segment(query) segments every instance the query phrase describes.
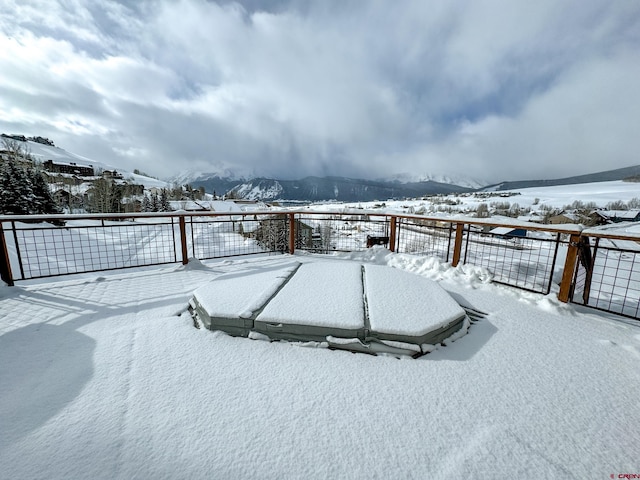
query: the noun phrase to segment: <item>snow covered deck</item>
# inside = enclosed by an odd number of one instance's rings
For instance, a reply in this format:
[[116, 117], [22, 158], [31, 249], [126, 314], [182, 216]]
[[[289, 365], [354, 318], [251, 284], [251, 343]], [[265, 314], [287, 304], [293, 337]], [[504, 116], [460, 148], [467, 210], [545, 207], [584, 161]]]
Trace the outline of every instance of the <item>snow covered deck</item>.
[[469, 323], [464, 310], [450, 295], [435, 282], [408, 272], [384, 266], [341, 261], [325, 261], [308, 263], [296, 263], [250, 274], [220, 276], [196, 290], [190, 304], [196, 317], [210, 330], [220, 330], [232, 335], [257, 338], [255, 332], [271, 339], [322, 343], [334, 348], [373, 353], [389, 353], [416, 356], [431, 351], [435, 345], [460, 332], [465, 333]]
[[[613, 475], [638, 473], [640, 408], [640, 328], [592, 310], [558, 303], [553, 294], [546, 296], [490, 284], [483, 269], [465, 266], [455, 269], [434, 259], [371, 250], [342, 256], [359, 264], [393, 266], [435, 281], [459, 302], [490, 314], [472, 325], [467, 335], [416, 360], [359, 355], [290, 343], [253, 341], [196, 328], [185, 307], [196, 289], [211, 282], [212, 276], [245, 279], [256, 273], [279, 270], [296, 262], [325, 262], [305, 255], [233, 260], [96, 274], [22, 283], [12, 289], [0, 285], [0, 477], [8, 479], [255, 478], [265, 479], [388, 478], [518, 478], [608, 478]], [[411, 298], [427, 309], [429, 298]]]

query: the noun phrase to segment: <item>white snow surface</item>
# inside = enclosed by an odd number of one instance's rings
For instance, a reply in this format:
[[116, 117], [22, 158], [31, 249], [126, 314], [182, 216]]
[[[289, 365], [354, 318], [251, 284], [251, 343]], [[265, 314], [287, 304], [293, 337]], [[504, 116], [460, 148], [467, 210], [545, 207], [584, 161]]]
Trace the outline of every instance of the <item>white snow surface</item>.
[[419, 336], [444, 326], [464, 316], [465, 312], [460, 306], [445, 290], [432, 280], [397, 269], [379, 265], [366, 265], [364, 279], [370, 325], [373, 331], [382, 333]]
[[274, 269], [270, 268], [259, 269], [254, 272], [242, 272], [225, 274], [198, 288], [194, 292], [195, 298], [211, 317], [236, 318], [249, 318], [257, 311], [265, 305], [287, 279], [300, 265], [297, 261], [288, 266], [278, 266]]
[[[640, 327], [594, 311], [559, 303], [553, 294], [544, 296], [490, 284], [486, 272], [478, 268], [453, 268], [436, 260], [375, 250], [342, 258], [402, 268], [438, 281], [457, 301], [488, 313], [487, 317], [473, 324], [465, 336], [418, 359], [397, 359], [316, 348], [298, 348], [295, 343], [255, 341], [194, 328], [186, 309], [193, 290], [220, 275], [288, 265], [294, 260], [317, 265], [322, 274], [312, 288], [329, 290], [342, 284], [342, 278], [329, 278], [332, 262], [308, 254], [198, 263], [193, 267], [166, 267], [25, 282], [16, 287], [0, 287], [0, 477], [4, 479], [257, 478], [443, 478], [609, 478], [613, 475], [640, 473]], [[425, 312], [434, 306], [424, 303]]]
[[265, 322], [351, 329], [363, 328], [364, 312], [361, 265], [357, 263], [326, 261], [322, 262], [303, 264], [291, 279], [269, 303], [256, 319]]
[[[619, 181], [609, 181], [570, 185], [524, 188], [501, 192], [496, 192], [497, 197], [486, 198], [478, 197], [473, 194], [450, 194], [445, 197], [454, 204], [452, 208], [454, 212], [470, 212], [475, 210], [480, 204], [501, 201], [517, 204], [521, 207], [530, 207], [534, 213], [542, 215], [542, 207], [549, 207], [561, 209], [577, 200], [587, 203], [593, 202], [599, 207], [604, 208], [609, 202], [622, 201], [627, 202], [640, 197], [640, 189], [638, 183]], [[369, 210], [381, 212], [399, 212], [406, 213], [410, 209], [430, 215], [438, 214], [437, 206], [429, 198], [417, 200], [384, 200], [384, 207], [380, 208], [380, 202], [357, 202], [338, 204], [330, 202], [325, 204], [315, 204], [306, 208], [316, 211], [342, 211]], [[445, 214], [450, 217], [458, 213]], [[510, 192], [516, 195], [508, 196]], [[499, 196], [505, 194], [505, 199]]]

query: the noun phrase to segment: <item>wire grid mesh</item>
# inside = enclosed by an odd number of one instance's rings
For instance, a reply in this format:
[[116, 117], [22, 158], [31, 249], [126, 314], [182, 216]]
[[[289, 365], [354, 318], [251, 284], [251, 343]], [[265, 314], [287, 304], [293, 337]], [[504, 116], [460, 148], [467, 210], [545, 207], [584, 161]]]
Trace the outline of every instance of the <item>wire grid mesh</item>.
[[621, 248], [614, 241], [603, 239], [591, 239], [593, 246], [593, 264], [590, 284], [584, 296], [574, 294], [572, 301], [602, 310], [626, 316], [631, 318], [640, 319], [640, 246], [635, 242], [626, 242], [637, 249]]
[[94, 221], [92, 225], [75, 226], [68, 224], [64, 227], [41, 224], [37, 227], [14, 226], [14, 240], [21, 279], [30, 279], [69, 274], [128, 268], [176, 262], [175, 223], [169, 219], [163, 222], [106, 222]]
[[454, 226], [450, 223], [428, 220], [420, 220], [400, 218], [397, 223], [397, 251], [400, 253], [408, 253], [435, 257], [444, 262], [448, 262], [452, 254], [455, 235]]
[[191, 217], [188, 222], [191, 228], [192, 253], [195, 258], [206, 259], [288, 251], [288, 217], [284, 215], [261, 215], [236, 214], [227, 216], [205, 217]]
[[296, 249], [318, 253], [365, 251], [369, 242], [371, 246], [371, 239], [375, 239], [375, 243], [389, 245], [389, 222], [387, 216], [363, 214], [345, 214], [323, 215], [313, 214], [315, 215], [296, 215], [295, 228]]
[[[493, 281], [499, 283], [539, 293], [548, 294], [550, 290], [553, 272], [560, 242], [560, 235], [556, 234], [529, 232], [519, 228], [515, 232], [499, 233], [485, 232], [467, 225], [465, 232], [464, 263], [486, 268], [493, 274]], [[517, 236], [516, 233], [523, 233], [527, 236]], [[527, 235], [537, 235], [533, 237]]]

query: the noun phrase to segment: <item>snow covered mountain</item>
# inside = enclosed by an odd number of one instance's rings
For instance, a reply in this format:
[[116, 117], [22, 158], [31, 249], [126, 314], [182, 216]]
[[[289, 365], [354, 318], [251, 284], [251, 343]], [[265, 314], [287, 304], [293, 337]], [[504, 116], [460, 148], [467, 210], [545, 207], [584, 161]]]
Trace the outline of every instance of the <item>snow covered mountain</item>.
[[206, 172], [190, 169], [182, 172], [167, 180], [171, 183], [176, 183], [180, 185], [189, 184], [196, 182], [201, 183], [209, 181], [215, 181], [219, 179], [230, 182], [241, 182], [258, 176], [252, 171], [241, 171], [237, 168], [223, 164], [217, 164]]
[[385, 179], [380, 179], [380, 181], [396, 181], [400, 183], [410, 183], [433, 182], [458, 186], [471, 189], [479, 189], [489, 184], [489, 182], [460, 175], [429, 173], [418, 174], [405, 172], [406, 173], [397, 174]]
[[[230, 191], [243, 198], [269, 200], [322, 201], [326, 200], [341, 201], [362, 201], [385, 200], [392, 198], [398, 198], [417, 197], [434, 194], [462, 193], [471, 189], [458, 186], [430, 181], [423, 182], [405, 183], [356, 179], [341, 177], [306, 177], [299, 180], [283, 180], [263, 178], [252, 179], [236, 185]], [[200, 182], [194, 182], [193, 186], [199, 186]]]
[[208, 173], [193, 171], [186, 172], [169, 180], [181, 184], [189, 183], [195, 188], [203, 186], [208, 193], [215, 192], [219, 194], [231, 192], [240, 197], [255, 200], [273, 200], [278, 199], [304, 201], [331, 200], [346, 201], [361, 201], [382, 200], [395, 197], [413, 197], [434, 194], [444, 194], [479, 189], [488, 183], [459, 176], [402, 174], [383, 179], [371, 180], [340, 177], [307, 177], [295, 180], [285, 180], [277, 178], [268, 178], [250, 175], [248, 171], [241, 174], [228, 167], [216, 168]]
[[237, 197], [253, 200], [275, 200], [283, 197], [284, 189], [278, 180], [264, 179], [255, 179], [250, 181], [240, 184], [230, 190], [239, 196]]

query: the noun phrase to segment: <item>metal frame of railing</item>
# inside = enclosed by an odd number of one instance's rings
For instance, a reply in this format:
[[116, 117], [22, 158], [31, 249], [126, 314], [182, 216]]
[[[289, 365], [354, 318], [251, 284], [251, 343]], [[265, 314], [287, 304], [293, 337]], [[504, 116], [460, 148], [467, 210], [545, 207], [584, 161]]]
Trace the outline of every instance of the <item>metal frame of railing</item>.
[[640, 319], [640, 238], [636, 237], [608, 233], [591, 229], [581, 232], [581, 237], [577, 247], [578, 252], [570, 296], [570, 301], [574, 303], [636, 319]]
[[[634, 238], [597, 231], [582, 231], [578, 225], [545, 225], [490, 219], [427, 217], [416, 215], [398, 215], [373, 211], [326, 212], [269, 210], [260, 212], [188, 212], [92, 215], [0, 216], [0, 275], [7, 284], [30, 279], [181, 262], [186, 265], [191, 257], [199, 260], [259, 254], [293, 253], [297, 250], [318, 253], [361, 251], [375, 244], [382, 244], [394, 252], [435, 257], [454, 266], [464, 263], [485, 267], [492, 273], [495, 282], [543, 294], [550, 293], [561, 246], [567, 249], [558, 296], [562, 302], [573, 302], [635, 318], [640, 318], [640, 243]], [[525, 237], [515, 232], [495, 231], [496, 227], [526, 231]], [[638, 245], [638, 249], [621, 247], [616, 241]]]

